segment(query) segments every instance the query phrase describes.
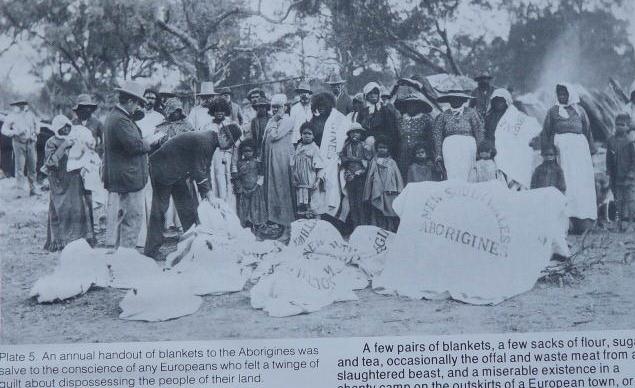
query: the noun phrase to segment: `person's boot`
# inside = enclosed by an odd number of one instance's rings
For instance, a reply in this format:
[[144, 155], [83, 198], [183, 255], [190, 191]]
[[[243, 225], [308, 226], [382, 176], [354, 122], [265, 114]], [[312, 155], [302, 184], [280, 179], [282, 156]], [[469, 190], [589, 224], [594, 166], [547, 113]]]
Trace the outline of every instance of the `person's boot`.
[[290, 232], [291, 230], [290, 225], [286, 225], [288, 226], [283, 226], [284, 229], [281, 235], [278, 239], [278, 240], [286, 245], [288, 245], [290, 241]]

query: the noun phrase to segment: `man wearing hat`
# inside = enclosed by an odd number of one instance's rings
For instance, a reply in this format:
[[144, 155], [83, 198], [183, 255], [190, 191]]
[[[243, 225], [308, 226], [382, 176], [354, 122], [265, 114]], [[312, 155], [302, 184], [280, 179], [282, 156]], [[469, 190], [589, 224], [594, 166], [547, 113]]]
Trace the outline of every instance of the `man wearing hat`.
[[490, 84], [492, 77], [488, 71], [485, 71], [480, 74], [474, 78], [478, 84], [477, 88], [474, 89], [471, 94], [473, 98], [471, 102], [470, 106], [476, 109], [482, 120], [484, 118], [490, 106], [490, 102], [491, 96], [495, 88]]
[[[153, 146], [159, 145], [160, 137], [156, 135], [150, 136], [144, 139], [140, 129], [132, 118], [136, 111], [149, 102], [144, 97], [145, 88], [137, 82], [125, 82], [121, 87], [115, 89], [118, 93], [118, 102], [107, 117], [104, 127], [104, 145], [103, 176], [104, 186], [109, 193], [109, 199], [108, 204], [111, 217], [108, 221], [108, 238], [107, 245], [135, 248], [143, 220], [144, 196], [144, 188], [148, 180], [148, 155]], [[111, 216], [116, 214], [116, 220]]]
[[303, 80], [296, 88], [295, 91], [299, 97], [299, 101], [292, 106], [290, 112], [290, 116], [293, 122], [294, 126], [292, 134], [292, 142], [295, 143], [300, 140], [300, 128], [302, 124], [311, 120], [313, 116], [310, 103], [312, 92], [309, 83]]
[[232, 101], [232, 93], [231, 89], [227, 87], [222, 87], [218, 92], [222, 98], [224, 98], [231, 106], [231, 119], [235, 122], [242, 126], [244, 123], [242, 111], [241, 107], [239, 105]]
[[[14, 107], [14, 111], [8, 115], [3, 125], [1, 130], [4, 135], [12, 138], [12, 143], [15, 161], [15, 167], [16, 185], [19, 190], [27, 190], [31, 196], [35, 194], [37, 153], [36, 148], [37, 137], [40, 131], [39, 125], [39, 121], [33, 112], [31, 112], [27, 101], [19, 100], [9, 104]], [[18, 198], [22, 195], [18, 193]]]
[[212, 118], [208, 112], [211, 101], [218, 95], [214, 90], [214, 82], [202, 82], [200, 91], [197, 95], [199, 104], [192, 108], [187, 118], [190, 123], [195, 130], [201, 130], [212, 123]]
[[77, 98], [76, 103], [73, 109], [76, 117], [72, 120], [73, 125], [82, 125], [90, 130], [95, 140], [95, 150], [101, 158], [103, 154], [103, 123], [98, 119], [93, 116], [93, 114], [97, 108], [97, 104], [94, 102], [89, 94], [80, 94]]
[[188, 230], [197, 220], [197, 199], [194, 192], [188, 187], [187, 180], [192, 179], [195, 183], [200, 194], [203, 199], [210, 195], [211, 187], [210, 165], [216, 149], [227, 150], [232, 148], [241, 135], [241, 130], [236, 124], [220, 127], [218, 132], [210, 130], [185, 132], [177, 135], [166, 142], [150, 156], [150, 174], [153, 190], [152, 206], [144, 254], [150, 257], [157, 258], [159, 251], [164, 239], [163, 232], [165, 221], [165, 214], [169, 206], [170, 198], [173, 198], [176, 209], [184, 230]]
[[345, 82], [337, 72], [332, 72], [329, 76], [325, 82], [330, 85], [332, 92], [336, 99], [336, 103], [335, 108], [343, 114], [346, 115], [353, 111], [352, 100], [345, 90], [343, 86]]

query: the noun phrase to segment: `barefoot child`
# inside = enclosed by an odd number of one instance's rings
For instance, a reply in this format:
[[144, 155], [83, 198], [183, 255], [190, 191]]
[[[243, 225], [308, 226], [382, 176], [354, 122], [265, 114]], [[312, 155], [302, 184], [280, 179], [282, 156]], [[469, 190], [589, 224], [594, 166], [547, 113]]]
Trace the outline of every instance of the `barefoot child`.
[[237, 164], [238, 176], [235, 189], [238, 201], [237, 213], [243, 227], [251, 227], [254, 233], [265, 224], [267, 220], [266, 205], [263, 194], [261, 185], [258, 181], [259, 166], [255, 156], [255, 145], [252, 139], [246, 139], [239, 145], [239, 159]]
[[313, 129], [309, 123], [305, 121], [300, 128], [301, 140], [296, 149], [295, 153], [291, 159], [292, 177], [293, 185], [296, 191], [297, 211], [299, 217], [312, 218], [314, 217], [311, 207], [311, 198], [314, 192], [319, 188], [320, 180], [318, 177], [318, 171], [323, 168], [323, 162], [320, 154], [320, 150], [314, 141]]
[[369, 209], [369, 223], [389, 231], [396, 232], [399, 223], [399, 219], [393, 208], [392, 204], [394, 200], [403, 189], [403, 183], [401, 174], [395, 161], [389, 154], [389, 142], [381, 137], [375, 140], [376, 156], [371, 160], [366, 179], [363, 198]]

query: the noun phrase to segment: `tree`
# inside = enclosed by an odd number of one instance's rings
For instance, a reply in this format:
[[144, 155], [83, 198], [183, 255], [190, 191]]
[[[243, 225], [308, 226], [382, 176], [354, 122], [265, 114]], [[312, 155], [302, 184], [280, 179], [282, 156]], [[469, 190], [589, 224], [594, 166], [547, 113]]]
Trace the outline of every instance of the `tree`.
[[189, 79], [196, 82], [212, 81], [218, 84], [226, 82], [232, 73], [235, 78], [237, 72], [230, 73], [231, 69], [251, 69], [245, 64], [250, 60], [257, 70], [262, 70], [261, 57], [284, 46], [286, 40], [294, 34], [286, 34], [276, 41], [254, 47], [250, 43], [250, 36], [241, 31], [241, 23], [248, 18], [256, 16], [269, 23], [280, 23], [288, 18], [292, 10], [309, 0], [296, 0], [291, 2], [280, 18], [276, 19], [269, 17], [262, 12], [262, 0], [259, 1], [256, 10], [251, 9], [244, 0], [217, 0], [211, 1], [189, 0], [178, 0], [161, 7], [157, 16], [156, 23], [161, 33], [156, 33], [148, 43], [148, 47], [159, 54], [161, 60], [178, 69]]
[[122, 0], [51, 0], [35, 1], [7, 0], [0, 7], [0, 32], [12, 36], [15, 42], [20, 38], [29, 40], [43, 52], [43, 60], [36, 65], [35, 72], [40, 75], [43, 67], [50, 66], [56, 75], [53, 79], [61, 82], [73, 79], [80, 81], [83, 91], [98, 94], [108, 87], [115, 85], [118, 77], [133, 79], [150, 76], [158, 63], [143, 53], [143, 44], [146, 39], [148, 29], [152, 24], [152, 20], [143, 19], [143, 15], [147, 15], [151, 2], [147, 1], [133, 2]]

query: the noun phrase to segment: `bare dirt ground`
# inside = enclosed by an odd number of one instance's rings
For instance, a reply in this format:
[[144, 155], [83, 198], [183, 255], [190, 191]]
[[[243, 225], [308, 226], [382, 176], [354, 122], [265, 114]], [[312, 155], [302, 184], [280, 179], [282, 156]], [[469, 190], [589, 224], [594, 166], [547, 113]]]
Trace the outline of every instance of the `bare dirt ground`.
[[[119, 320], [119, 303], [125, 292], [113, 289], [97, 289], [62, 303], [38, 304], [28, 297], [29, 289], [39, 277], [52, 271], [59, 254], [45, 252], [42, 248], [46, 239], [47, 193], [38, 197], [16, 199], [10, 180], [4, 179], [0, 182], [0, 206], [1, 310], [0, 342], [9, 344], [88, 342], [105, 342], [255, 338], [404, 335], [513, 332], [611, 329], [633, 329], [635, 320], [635, 266], [623, 260], [626, 248], [635, 238], [634, 234], [596, 233], [589, 235], [585, 243], [596, 248], [587, 251], [587, 260], [594, 260], [604, 253], [600, 263], [582, 268], [583, 278], [564, 282], [540, 282], [530, 291], [495, 306], [474, 306], [452, 301], [411, 300], [377, 295], [368, 289], [358, 292], [359, 301], [333, 304], [316, 313], [285, 318], [272, 318], [250, 307], [248, 291], [222, 296], [206, 296], [202, 308], [193, 315], [166, 322], [150, 323]], [[571, 238], [574, 252], [580, 245], [581, 238]]]

